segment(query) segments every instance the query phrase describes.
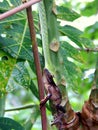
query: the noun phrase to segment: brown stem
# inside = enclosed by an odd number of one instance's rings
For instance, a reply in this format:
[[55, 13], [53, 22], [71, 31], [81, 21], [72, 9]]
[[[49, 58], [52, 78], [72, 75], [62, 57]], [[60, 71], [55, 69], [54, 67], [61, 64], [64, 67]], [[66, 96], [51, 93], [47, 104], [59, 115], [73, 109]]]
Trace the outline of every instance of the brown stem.
[[[30, 7], [26, 9], [27, 13], [28, 21], [30, 32], [32, 43], [32, 47], [34, 58], [35, 65], [36, 69], [37, 77], [39, 92], [40, 99], [41, 101], [44, 97], [44, 89], [43, 85], [42, 76], [40, 62], [38, 52], [38, 50], [36, 38], [36, 33], [35, 32], [33, 19], [31, 5]], [[41, 109], [41, 113], [42, 125], [42, 130], [47, 130], [47, 125], [46, 110], [44, 105]]]
[[98, 47], [94, 48], [75, 48], [80, 51], [91, 52], [98, 52]]
[[13, 15], [14, 14], [21, 11], [26, 8], [27, 8], [32, 5], [36, 3], [42, 1], [40, 0], [31, 0], [25, 3], [20, 5], [20, 6], [13, 8], [13, 9], [6, 12], [2, 14], [0, 14], [0, 20], [4, 20], [3, 19]]

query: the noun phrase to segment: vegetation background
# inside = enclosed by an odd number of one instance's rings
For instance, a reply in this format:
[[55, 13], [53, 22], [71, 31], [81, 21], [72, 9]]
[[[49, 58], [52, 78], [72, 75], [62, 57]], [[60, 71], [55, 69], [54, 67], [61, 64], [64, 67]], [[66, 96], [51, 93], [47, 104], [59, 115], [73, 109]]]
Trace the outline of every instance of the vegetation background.
[[[38, 12], [39, 10], [39, 6], [37, 10], [38, 4], [32, 6], [33, 13], [37, 39], [40, 58], [41, 66], [42, 68], [46, 67], [52, 71], [53, 70], [58, 70], [58, 74], [60, 74], [60, 78], [62, 78], [62, 73], [66, 82], [66, 90], [63, 87], [63, 91], [67, 91], [68, 95], [72, 108], [76, 111], [81, 111], [84, 101], [89, 98], [89, 94], [95, 81], [94, 75], [97, 68], [98, 57], [97, 53], [98, 49], [97, 44], [98, 46], [98, 21], [97, 23], [98, 15], [98, 0], [61, 0], [56, 1], [57, 11], [56, 17], [57, 21], [54, 26], [51, 20], [47, 22], [47, 24], [51, 30], [48, 36], [50, 41], [56, 41], [52, 38], [51, 34], [56, 34], [55, 30], [60, 33], [56, 35], [59, 37], [60, 45], [60, 50], [59, 55], [55, 55], [52, 51], [50, 55], [51, 64], [44, 58], [49, 56], [45, 51], [42, 44], [43, 40], [41, 38], [40, 23], [39, 19], [39, 15], [42, 15]], [[32, 54], [31, 43], [28, 25], [27, 18], [25, 10], [7, 18], [4, 20], [0, 21], [0, 117], [7, 117], [12, 119], [24, 126], [26, 130], [41, 130], [41, 121], [39, 107], [39, 98], [37, 80], [36, 76], [35, 69], [34, 59]], [[21, 0], [4, 0], [0, 2], [0, 13], [4, 13], [4, 12], [21, 4]], [[47, 110], [48, 123], [51, 124], [53, 118], [49, 109]], [[63, 60], [63, 67], [58, 63]], [[50, 50], [52, 50], [54, 46], [50, 46]], [[16, 129], [20, 126], [16, 125]], [[6, 119], [7, 123], [10, 120]], [[49, 124], [49, 129], [51, 130], [51, 128]], [[59, 78], [57, 76], [56, 80]], [[56, 29], [54, 30], [55, 25]], [[55, 71], [53, 72], [55, 75]], [[56, 13], [56, 11], [53, 12]]]

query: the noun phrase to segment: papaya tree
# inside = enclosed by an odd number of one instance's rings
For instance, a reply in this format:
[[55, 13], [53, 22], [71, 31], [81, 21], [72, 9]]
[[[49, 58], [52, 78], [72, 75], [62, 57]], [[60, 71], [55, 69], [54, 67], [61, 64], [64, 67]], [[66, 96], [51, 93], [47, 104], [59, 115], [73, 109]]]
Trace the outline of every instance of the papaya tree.
[[[78, 13], [72, 9], [71, 2], [61, 2], [58, 6], [58, 1], [50, 0], [43, 0], [41, 1], [37, 0], [33, 1], [33, 0], [28, 1], [24, 0], [13, 1], [13, 0], [0, 1], [0, 4], [0, 44], [0, 105], [1, 103], [0, 112], [0, 129], [13, 129], [17, 130], [22, 129], [30, 130], [41, 129], [41, 126], [37, 125], [42, 122], [42, 130], [50, 130], [54, 129], [63, 130], [78, 130], [97, 129], [98, 125], [98, 118], [96, 114], [98, 109], [97, 104], [98, 91], [97, 86], [98, 64], [97, 49], [96, 45], [91, 41], [97, 38], [97, 22], [93, 25], [87, 28], [86, 28], [84, 32], [77, 28], [73, 26], [66, 24], [66, 21], [70, 21], [72, 24], [74, 20], [79, 18], [84, 14], [89, 16], [96, 13], [97, 7], [96, 5], [96, 9], [92, 6], [93, 4], [97, 5], [97, 0], [87, 4], [87, 6]], [[7, 103], [9, 102], [12, 106], [17, 107], [8, 109]], [[7, 117], [10, 111], [15, 113]], [[32, 5], [38, 2], [37, 9], [34, 9], [37, 6]], [[95, 29], [93, 33], [89, 33], [91, 29]], [[91, 6], [92, 8], [92, 13], [88, 11]], [[94, 70], [88, 75], [87, 75], [90, 70]], [[62, 20], [65, 23], [62, 26]], [[4, 19], [5, 15], [7, 18]], [[10, 15], [8, 18], [8, 14]], [[88, 100], [85, 102], [83, 101]]]

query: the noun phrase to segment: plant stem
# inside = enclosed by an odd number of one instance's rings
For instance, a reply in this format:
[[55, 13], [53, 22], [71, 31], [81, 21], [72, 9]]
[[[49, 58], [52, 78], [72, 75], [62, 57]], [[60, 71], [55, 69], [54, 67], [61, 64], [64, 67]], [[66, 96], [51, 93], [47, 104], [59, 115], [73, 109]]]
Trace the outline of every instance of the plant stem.
[[0, 93], [0, 117], [4, 116], [5, 103], [6, 96], [3, 95], [2, 97]]
[[25, 3], [20, 5], [20, 6], [13, 8], [13, 9], [6, 12], [2, 14], [0, 14], [0, 20], [2, 20], [10, 16], [12, 16], [12, 15], [17, 13], [18, 12], [22, 11], [23, 9], [27, 8], [32, 5], [37, 3], [42, 0], [31, 0]]
[[[53, 75], [54, 73], [55, 80], [56, 78], [56, 83], [60, 85], [59, 86], [62, 96], [62, 99], [63, 107], [68, 115], [67, 120], [72, 120], [70, 119], [74, 118], [74, 113], [69, 102], [66, 89], [66, 82], [64, 74], [65, 76], [65, 70], [66, 68], [64, 66], [64, 62], [62, 56], [61, 49], [59, 41], [59, 36], [58, 27], [56, 13], [56, 8], [55, 1], [53, 0], [44, 0], [44, 3], [46, 11], [46, 15], [48, 27], [48, 33], [49, 41], [49, 45], [53, 45], [53, 43], [57, 43], [58, 47], [59, 46], [57, 50], [55, 51], [53, 50], [53, 46], [51, 46], [52, 48], [50, 50], [50, 55], [52, 66], [51, 68], [48, 68]], [[53, 114], [55, 113], [53, 107], [54, 104], [51, 103], [50, 105], [52, 106], [51, 109]], [[66, 117], [64, 117], [64, 120], [66, 120]], [[69, 114], [70, 112], [71, 110], [71, 114]], [[63, 123], [66, 121], [62, 121]]]
[[98, 52], [98, 47], [94, 48], [74, 48], [80, 51], [91, 52]]
[[[53, 42], [57, 42], [59, 47], [57, 51], [54, 51], [50, 49], [49, 52], [50, 50], [50, 55], [52, 66], [51, 68], [48, 68], [52, 73], [54, 76], [58, 85], [59, 83], [61, 86], [62, 82], [61, 84], [62, 79], [65, 83], [64, 72], [64, 66], [62, 56], [60, 52], [61, 51], [59, 40], [59, 35], [58, 31], [57, 18], [56, 16], [53, 12], [53, 8], [55, 11], [55, 6], [56, 6], [54, 2], [54, 0], [44, 0], [45, 10], [46, 8], [46, 14], [48, 26], [48, 31], [49, 37], [48, 35], [49, 39], [49, 47]], [[66, 83], [65, 86], [64, 84], [63, 84], [65, 88]]]
[[29, 109], [35, 107], [37, 105], [32, 104], [34, 105], [30, 104], [32, 105], [26, 105], [24, 106], [11, 109], [6, 109], [5, 112], [16, 111], [20, 110]]
[[[44, 97], [44, 89], [43, 85], [42, 76], [41, 68], [38, 52], [37, 42], [36, 39], [36, 35], [34, 27], [34, 23], [32, 14], [32, 10], [31, 5], [30, 7], [26, 9], [27, 13], [28, 21], [30, 32], [31, 39], [32, 43], [32, 47], [34, 59], [36, 69], [37, 77], [38, 84], [39, 94], [40, 99], [41, 101]], [[47, 130], [47, 122], [46, 113], [46, 109], [44, 105], [41, 109], [41, 116], [42, 126], [42, 130]]]

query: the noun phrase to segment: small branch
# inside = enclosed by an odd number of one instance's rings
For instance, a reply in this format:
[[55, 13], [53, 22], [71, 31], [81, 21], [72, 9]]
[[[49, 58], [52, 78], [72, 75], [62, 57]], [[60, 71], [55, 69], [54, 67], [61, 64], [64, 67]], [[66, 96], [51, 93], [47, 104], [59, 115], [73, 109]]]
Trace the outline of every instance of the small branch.
[[80, 51], [93, 52], [98, 52], [98, 47], [94, 48], [74, 48]]
[[24, 106], [11, 109], [6, 109], [5, 112], [16, 111], [20, 110], [29, 109], [35, 107], [37, 105], [31, 105], [33, 104], [30, 105], [26, 105]]
[[18, 12], [22, 11], [23, 9], [27, 8], [36, 3], [40, 2], [42, 0], [31, 0], [25, 3], [20, 5], [20, 6], [13, 8], [13, 9], [6, 12], [2, 14], [0, 14], [0, 20], [2, 20], [12, 15], [17, 13]]
[[[42, 75], [40, 61], [38, 53], [37, 41], [36, 40], [36, 35], [34, 27], [34, 23], [32, 14], [32, 10], [31, 6], [26, 9], [27, 13], [28, 21], [30, 32], [31, 39], [32, 43], [32, 47], [34, 59], [34, 61], [36, 69], [37, 77], [38, 84], [39, 94], [40, 100], [44, 99], [44, 87], [42, 79]], [[42, 130], [47, 130], [47, 122], [46, 113], [46, 109], [44, 105], [41, 109], [41, 116], [42, 126]]]

